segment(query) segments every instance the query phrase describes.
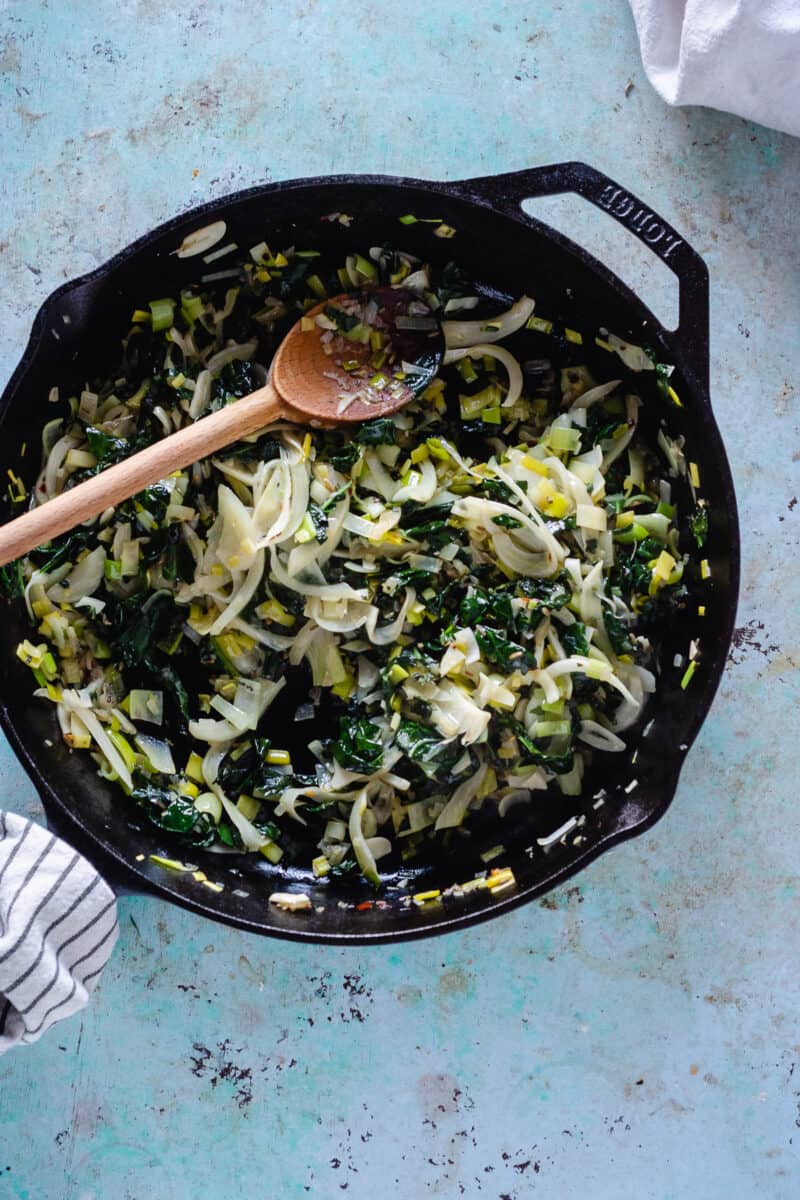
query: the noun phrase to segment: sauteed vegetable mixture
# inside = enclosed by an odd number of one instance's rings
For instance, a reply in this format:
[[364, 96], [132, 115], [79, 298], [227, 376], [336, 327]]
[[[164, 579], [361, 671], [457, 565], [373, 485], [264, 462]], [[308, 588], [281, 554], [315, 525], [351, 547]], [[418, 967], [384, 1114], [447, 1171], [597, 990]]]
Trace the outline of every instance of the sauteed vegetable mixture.
[[[688, 470], [680, 444], [660, 433], [657, 446], [646, 446], [637, 432], [636, 372], [655, 369], [676, 403], [667, 375], [645, 352], [601, 330], [609, 370], [599, 379], [581, 364], [558, 370], [541, 351], [549, 335], [580, 345], [581, 335], [534, 313], [534, 301], [523, 295], [504, 312], [477, 294], [458, 265], [435, 268], [388, 246], [368, 248], [328, 271], [313, 249], [272, 250], [262, 242], [242, 265], [212, 270], [198, 286], [135, 310], [116, 371], [66, 398], [43, 432], [43, 464], [33, 500], [39, 503], [157, 439], [255, 389], [287, 324], [327, 297], [378, 281], [411, 289], [444, 321], [446, 364], [420, 397], [398, 414], [348, 431], [317, 431], [281, 424], [162, 482], [4, 571], [6, 589], [23, 594], [34, 629], [17, 653], [32, 669], [41, 701], [53, 703], [65, 742], [86, 754], [178, 845], [260, 853], [272, 862], [298, 857], [320, 877], [359, 871], [376, 885], [386, 856], [412, 858], [426, 840], [469, 838], [471, 817], [482, 806], [504, 813], [548, 788], [578, 796], [590, 756], [619, 753], [656, 685], [648, 633], [660, 608], [681, 603], [686, 555], [679, 543], [670, 477]], [[329, 304], [316, 326], [332, 352], [345, 362], [348, 340], [370, 343], [372, 380], [395, 377], [380, 331]], [[272, 714], [296, 694], [297, 743], [309, 742], [305, 764], [274, 740]], [[707, 513], [699, 506], [692, 520], [701, 545]]]

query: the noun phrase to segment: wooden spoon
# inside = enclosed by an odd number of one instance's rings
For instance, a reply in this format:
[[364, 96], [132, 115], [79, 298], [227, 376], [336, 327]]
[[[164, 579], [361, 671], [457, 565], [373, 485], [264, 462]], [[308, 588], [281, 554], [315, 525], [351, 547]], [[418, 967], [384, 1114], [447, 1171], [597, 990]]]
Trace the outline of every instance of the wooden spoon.
[[[348, 340], [336, 350], [340, 335], [332, 330], [326, 354], [325, 331], [306, 319], [296, 322], [273, 356], [269, 381], [255, 392], [157, 442], [0, 527], [0, 566], [14, 560], [57, 536], [97, 516], [180, 469], [282, 419], [314, 426], [353, 425], [395, 412], [425, 388], [438, 369], [443, 353], [443, 340], [438, 322], [417, 312], [420, 298], [411, 292], [389, 288], [365, 289], [348, 320], [360, 317], [369, 303], [373, 317], [371, 327], [381, 326], [391, 350], [388, 361], [378, 370], [368, 364], [373, 352], [371, 345]], [[304, 317], [314, 318], [330, 306], [341, 311], [353, 308], [353, 295], [341, 295], [314, 307]], [[415, 312], [409, 315], [408, 306], [413, 303]], [[416, 368], [403, 372], [402, 364]]]

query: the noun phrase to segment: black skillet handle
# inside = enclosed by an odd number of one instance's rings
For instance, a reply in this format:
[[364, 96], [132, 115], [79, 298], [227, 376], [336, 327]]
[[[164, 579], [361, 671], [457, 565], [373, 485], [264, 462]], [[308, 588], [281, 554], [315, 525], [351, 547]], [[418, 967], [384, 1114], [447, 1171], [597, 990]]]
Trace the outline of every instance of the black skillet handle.
[[489, 177], [460, 181], [455, 186], [456, 190], [512, 216], [533, 222], [520, 207], [523, 200], [546, 195], [576, 193], [618, 221], [659, 257], [677, 277], [679, 286], [679, 321], [677, 329], [667, 335], [680, 342], [682, 353], [704, 395], [709, 396], [709, 287], [707, 267], [698, 253], [662, 218], [626, 189], [593, 167], [579, 162], [566, 162]]

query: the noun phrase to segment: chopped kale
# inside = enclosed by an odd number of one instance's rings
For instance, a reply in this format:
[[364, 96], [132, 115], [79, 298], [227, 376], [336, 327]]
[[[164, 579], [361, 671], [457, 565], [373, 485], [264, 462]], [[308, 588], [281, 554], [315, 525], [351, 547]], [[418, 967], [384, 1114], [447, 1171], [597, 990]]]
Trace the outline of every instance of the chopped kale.
[[492, 518], [493, 524], [503, 528], [512, 529], [523, 528], [523, 522], [509, 514], [501, 514]]
[[151, 677], [152, 682], [160, 684], [165, 696], [167, 704], [174, 706], [176, 717], [176, 723], [181, 731], [186, 733], [189, 717], [189, 700], [188, 691], [176, 668], [170, 663], [158, 663], [151, 655], [147, 654], [142, 659], [143, 666]]
[[149, 783], [135, 788], [132, 793], [132, 798], [145, 812], [151, 823], [164, 832], [174, 835], [179, 842], [191, 847], [202, 848], [211, 845], [215, 839], [216, 828], [210, 815], [198, 811], [189, 797], [175, 795]]
[[339, 331], [343, 333], [347, 333], [359, 324], [359, 318], [352, 313], [348, 313], [332, 304], [326, 304], [323, 310], [324, 316], [335, 323]]
[[632, 553], [626, 557], [619, 556], [612, 571], [612, 577], [618, 584], [625, 598], [629, 599], [636, 594], [643, 593], [647, 594], [652, 577], [651, 569], [637, 557], [634, 546]]
[[407, 759], [416, 764], [424, 774], [430, 778], [447, 776], [462, 752], [459, 742], [445, 741], [438, 731], [418, 721], [403, 719], [396, 733], [396, 743]]
[[264, 434], [254, 442], [240, 441], [225, 449], [224, 458], [237, 457], [251, 458], [257, 461], [268, 462], [280, 457], [281, 443], [272, 434]]
[[311, 265], [307, 260], [299, 259], [291, 263], [289, 268], [285, 270], [279, 284], [279, 294], [284, 298], [290, 298], [311, 272]]
[[96, 467], [90, 470], [93, 474], [120, 461], [144, 448], [151, 443], [151, 439], [145, 432], [141, 431], [132, 438], [127, 439], [114, 436], [94, 427], [85, 428], [89, 452], [93, 454], [97, 459]]
[[404, 507], [399, 523], [399, 527], [407, 531], [410, 536], [418, 536], [425, 533], [431, 528], [441, 528], [447, 521], [451, 513], [453, 501], [442, 504], [422, 507], [412, 502], [407, 503]]
[[517, 583], [517, 591], [523, 597], [536, 600], [551, 611], [562, 608], [570, 601], [572, 594], [572, 589], [568, 579], [564, 574], [551, 579], [524, 578]]
[[485, 590], [475, 587], [472, 592], [461, 601], [458, 614], [460, 623], [471, 628], [479, 622], [486, 624], [490, 620], [504, 630], [510, 630], [514, 627], [515, 619], [510, 594], [502, 588]]
[[458, 298], [472, 294], [473, 287], [466, 272], [457, 264], [451, 261], [446, 264], [434, 278], [434, 285], [443, 307], [451, 299]]
[[95, 531], [81, 528], [55, 539], [45, 546], [33, 550], [30, 556], [38, 569], [49, 573], [65, 563], [70, 561], [74, 562], [80, 552], [92, 544], [95, 538]]
[[388, 577], [387, 582], [390, 578], [393, 587], [397, 589], [410, 586], [415, 587], [431, 582], [435, 577], [433, 573], [423, 568], [415, 567], [406, 567], [395, 571]]
[[[518, 499], [513, 490], [503, 481], [489, 478], [484, 478], [479, 485], [479, 491], [486, 494], [490, 498], [498, 503], [512, 504]], [[518, 481], [519, 489], [527, 493], [527, 480]]]
[[165, 590], [153, 592], [142, 604], [141, 597], [134, 596], [118, 605], [116, 615], [118, 630], [112, 644], [117, 655], [127, 666], [134, 667], [141, 663], [151, 645], [165, 634], [172, 620], [174, 612], [174, 601], [171, 593]]
[[325, 542], [327, 538], [328, 524], [328, 518], [323, 508], [311, 500], [308, 508], [308, 512], [314, 531], [316, 541], [321, 544]]
[[603, 615], [603, 620], [608, 637], [614, 651], [617, 655], [626, 654], [631, 655], [634, 651], [634, 646], [628, 634], [627, 628], [620, 619], [608, 610], [604, 608]]
[[[259, 799], [273, 799], [290, 787], [315, 786], [316, 778], [292, 774], [277, 766], [266, 762], [266, 755], [270, 747], [269, 738], [255, 737], [250, 745], [236, 747], [227, 754], [220, 765], [217, 782], [227, 794], [236, 798], [244, 793]], [[276, 841], [278, 836], [277, 832], [268, 834]], [[263, 826], [256, 820], [257, 829]]]
[[541, 765], [556, 774], [566, 774], [571, 770], [574, 764], [573, 750], [571, 745], [553, 752], [544, 749], [537, 745], [535, 739], [529, 735], [524, 725], [515, 718], [505, 715], [499, 715], [494, 719], [499, 727], [512, 729], [521, 751], [520, 762]]
[[343, 473], [348, 473], [351, 469], [358, 459], [360, 452], [358, 445], [351, 441], [328, 452], [328, 457], [331, 464], [335, 469]]
[[333, 745], [333, 755], [337, 762], [347, 770], [367, 774], [371, 774], [380, 769], [383, 762], [383, 747], [380, 728], [367, 719], [348, 716], [340, 717], [338, 740]]
[[223, 408], [237, 399], [248, 395], [255, 390], [254, 363], [249, 360], [234, 360], [223, 367], [219, 375], [213, 382], [212, 389], [211, 409], [215, 410]]
[[475, 629], [475, 636], [484, 657], [491, 663], [495, 664], [508, 674], [516, 670], [524, 671], [534, 666], [535, 662], [531, 654], [518, 644], [505, 638], [496, 631], [480, 624]]
[[396, 428], [391, 418], [378, 418], [367, 422], [360, 426], [354, 435], [354, 442], [364, 445], [394, 444], [396, 440]]
[[589, 645], [586, 635], [586, 626], [579, 621], [575, 621], [572, 625], [560, 627], [559, 636], [567, 655], [588, 655]]

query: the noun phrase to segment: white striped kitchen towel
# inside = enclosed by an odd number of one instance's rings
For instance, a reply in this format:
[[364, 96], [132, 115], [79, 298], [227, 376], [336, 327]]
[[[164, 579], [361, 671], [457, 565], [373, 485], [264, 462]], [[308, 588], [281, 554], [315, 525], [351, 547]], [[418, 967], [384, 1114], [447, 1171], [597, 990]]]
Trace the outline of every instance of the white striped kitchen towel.
[[15, 1045], [35, 1042], [50, 1026], [84, 1008], [119, 935], [115, 895], [93, 867], [77, 852], [43, 828], [14, 814], [0, 810], [0, 1055]]

